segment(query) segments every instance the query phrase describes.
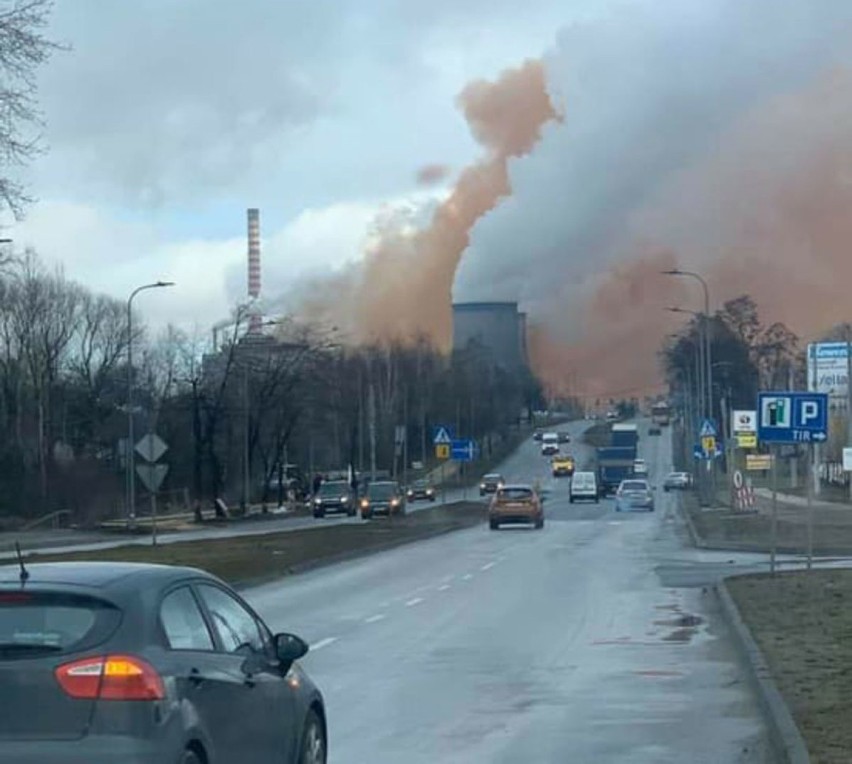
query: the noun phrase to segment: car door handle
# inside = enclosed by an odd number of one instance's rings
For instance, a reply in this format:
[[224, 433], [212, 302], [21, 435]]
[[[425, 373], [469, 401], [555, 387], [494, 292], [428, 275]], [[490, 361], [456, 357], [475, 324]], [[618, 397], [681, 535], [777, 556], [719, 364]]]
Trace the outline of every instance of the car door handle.
[[200, 671], [196, 668], [192, 668], [189, 675], [188, 679], [191, 684], [195, 686], [199, 686], [204, 682], [204, 678]]

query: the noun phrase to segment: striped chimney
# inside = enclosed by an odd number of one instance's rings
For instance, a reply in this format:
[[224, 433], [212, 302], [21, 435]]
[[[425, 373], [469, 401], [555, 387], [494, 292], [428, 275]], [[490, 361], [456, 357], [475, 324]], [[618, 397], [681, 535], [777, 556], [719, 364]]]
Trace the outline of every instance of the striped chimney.
[[[248, 255], [248, 296], [252, 302], [260, 298], [261, 288], [260, 236], [259, 208], [248, 208], [247, 213]], [[250, 333], [257, 333], [261, 330], [262, 318], [259, 313], [253, 312], [250, 317], [249, 329]]]

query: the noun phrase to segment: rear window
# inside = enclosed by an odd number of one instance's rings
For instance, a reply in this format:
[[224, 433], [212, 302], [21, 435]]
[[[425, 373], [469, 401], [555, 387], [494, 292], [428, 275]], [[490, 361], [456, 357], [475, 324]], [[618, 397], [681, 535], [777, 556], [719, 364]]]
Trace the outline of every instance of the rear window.
[[523, 500], [531, 498], [533, 494], [532, 490], [527, 488], [505, 488], [500, 491], [498, 495], [500, 499], [507, 500]]
[[625, 481], [623, 484], [623, 490], [632, 491], [643, 491], [648, 490], [647, 482], [639, 481]]
[[100, 644], [112, 634], [121, 620], [121, 612], [111, 604], [94, 598], [60, 593], [32, 593], [24, 591], [0, 592], [0, 660], [46, 653], [65, 653], [85, 650]]

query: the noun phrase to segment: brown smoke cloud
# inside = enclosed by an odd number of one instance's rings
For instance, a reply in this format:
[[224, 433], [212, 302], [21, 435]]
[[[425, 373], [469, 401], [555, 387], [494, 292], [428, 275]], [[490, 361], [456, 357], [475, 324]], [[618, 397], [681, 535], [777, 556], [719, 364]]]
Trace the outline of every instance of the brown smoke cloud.
[[[574, 388], [587, 395], [612, 396], [623, 390], [651, 391], [662, 382], [658, 354], [666, 335], [689, 318], [666, 313], [663, 308], [670, 304], [700, 311], [703, 299], [697, 283], [659, 275], [661, 271], [675, 266], [700, 272], [709, 282], [713, 311], [728, 300], [748, 292], [757, 302], [765, 325], [780, 320], [807, 341], [852, 316], [852, 88], [852, 72], [833, 69], [801, 89], [755, 104], [706, 155], [676, 173], [663, 189], [635, 210], [631, 222], [617, 246], [619, 264], [605, 272], [572, 314], [583, 329], [573, 332], [558, 328], [551, 315], [569, 308], [556, 299], [546, 304], [538, 317], [545, 323], [530, 340], [535, 368], [553, 390], [564, 388], [565, 380], [580, 377]], [[647, 254], [653, 246], [659, 254]]]
[[416, 178], [418, 184], [422, 186], [432, 186], [442, 182], [449, 177], [451, 170], [450, 166], [436, 163], [424, 165], [418, 170]]
[[461, 256], [469, 242], [470, 229], [510, 191], [508, 160], [528, 153], [537, 142], [543, 124], [558, 118], [547, 92], [543, 67], [538, 60], [528, 60], [519, 67], [505, 71], [495, 82], [477, 81], [470, 83], [458, 96], [458, 103], [472, 131], [486, 151], [482, 160], [464, 169], [448, 196], [436, 206], [424, 228], [412, 224], [410, 218], [395, 215], [377, 224], [372, 243], [356, 271], [347, 275], [348, 288], [335, 287], [333, 302], [324, 299], [328, 290], [322, 289], [319, 297], [312, 297], [311, 314], [346, 328], [354, 340], [405, 339], [420, 335], [430, 336], [439, 346], [448, 349], [451, 337], [451, 293], [454, 276]]

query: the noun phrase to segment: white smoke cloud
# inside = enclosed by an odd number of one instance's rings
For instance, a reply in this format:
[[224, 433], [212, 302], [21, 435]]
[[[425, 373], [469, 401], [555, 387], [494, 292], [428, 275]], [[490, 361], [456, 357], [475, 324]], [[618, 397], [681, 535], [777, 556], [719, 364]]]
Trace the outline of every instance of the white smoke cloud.
[[[553, 100], [565, 111], [564, 123], [546, 125], [543, 138], [530, 156], [515, 160], [511, 167], [512, 196], [477, 223], [455, 279], [454, 299], [520, 299], [535, 317], [559, 303], [569, 308], [613, 263], [635, 253], [635, 226], [641, 209], [686, 168], [707, 159], [756, 104], [801, 87], [829, 67], [847, 64], [852, 6], [845, 2], [802, 3], [795, 0], [684, 0], [674, 3], [647, 0], [612, 7], [609, 13], [564, 29], [546, 60], [549, 86]], [[678, 233], [678, 221], [668, 220], [668, 233]]]

